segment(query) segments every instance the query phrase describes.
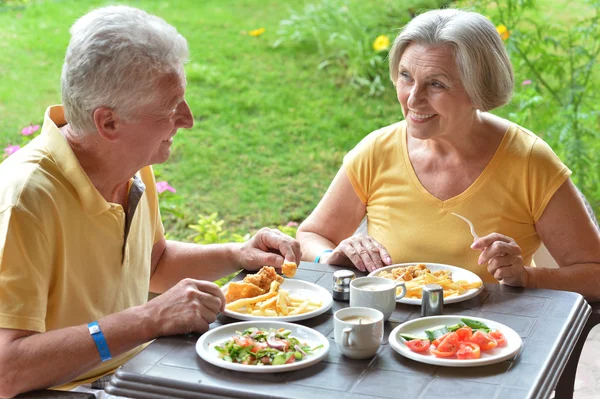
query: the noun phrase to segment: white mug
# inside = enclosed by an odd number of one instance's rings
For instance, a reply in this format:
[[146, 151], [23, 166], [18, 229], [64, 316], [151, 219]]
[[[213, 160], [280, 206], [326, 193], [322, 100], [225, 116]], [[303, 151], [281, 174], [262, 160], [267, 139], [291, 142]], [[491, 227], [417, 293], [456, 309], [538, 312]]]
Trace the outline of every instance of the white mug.
[[[371, 276], [373, 277], [362, 277], [352, 280], [350, 284], [350, 299], [349, 301], [350, 307], [366, 307], [376, 309], [382, 312], [384, 316], [384, 320], [388, 320], [396, 306], [396, 301], [406, 295], [406, 287], [404, 281], [395, 281], [381, 277]], [[397, 294], [397, 289], [401, 290], [400, 294]]]
[[336, 311], [334, 315], [334, 335], [336, 344], [339, 351], [345, 356], [356, 359], [363, 359], [371, 357], [377, 353], [383, 337], [383, 315], [380, 311], [373, 309], [361, 307], [350, 307]]

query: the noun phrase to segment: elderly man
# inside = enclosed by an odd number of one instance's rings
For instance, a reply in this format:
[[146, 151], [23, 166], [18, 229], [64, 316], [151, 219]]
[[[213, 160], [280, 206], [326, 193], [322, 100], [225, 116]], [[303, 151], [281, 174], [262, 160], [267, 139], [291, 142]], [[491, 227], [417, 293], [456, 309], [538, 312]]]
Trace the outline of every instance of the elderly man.
[[[209, 281], [228, 275], [241, 267], [253, 271], [267, 264], [279, 269], [284, 261], [299, 262], [301, 255], [298, 243], [276, 230], [262, 229], [245, 244], [197, 245], [165, 240], [151, 164], [166, 162], [178, 128], [191, 128], [194, 120], [184, 96], [186, 87], [183, 65], [189, 55], [186, 40], [167, 22], [134, 8], [115, 6], [94, 10], [74, 23], [61, 77], [64, 108], [56, 105], [47, 110], [41, 135], [0, 165], [0, 397], [10, 397], [28, 390], [60, 386], [63, 390], [110, 373], [142, 349], [143, 344], [159, 336], [206, 331], [226, 302], [219, 288]], [[147, 291], [165, 293], [147, 303]]]

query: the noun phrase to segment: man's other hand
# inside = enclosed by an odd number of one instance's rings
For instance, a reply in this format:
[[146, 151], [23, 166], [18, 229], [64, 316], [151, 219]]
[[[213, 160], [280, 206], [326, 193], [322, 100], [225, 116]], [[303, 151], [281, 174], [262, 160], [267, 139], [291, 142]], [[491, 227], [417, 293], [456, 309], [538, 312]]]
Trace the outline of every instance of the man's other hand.
[[156, 337], [190, 333], [202, 333], [208, 330], [209, 324], [215, 321], [219, 312], [223, 311], [226, 303], [224, 295], [220, 288], [215, 283], [186, 278], [164, 293], [148, 302], [144, 306], [148, 311], [153, 324]]

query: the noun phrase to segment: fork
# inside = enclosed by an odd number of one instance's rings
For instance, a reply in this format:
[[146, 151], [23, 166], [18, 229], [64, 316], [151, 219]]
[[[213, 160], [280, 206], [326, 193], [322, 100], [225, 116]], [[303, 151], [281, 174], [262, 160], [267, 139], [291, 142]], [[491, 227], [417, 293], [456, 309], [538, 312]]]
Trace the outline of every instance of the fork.
[[479, 239], [479, 237], [475, 231], [474, 227], [471, 221], [468, 219], [458, 214], [452, 212], [451, 214], [452, 214], [460, 218], [465, 221], [469, 225], [471, 234], [475, 240]]

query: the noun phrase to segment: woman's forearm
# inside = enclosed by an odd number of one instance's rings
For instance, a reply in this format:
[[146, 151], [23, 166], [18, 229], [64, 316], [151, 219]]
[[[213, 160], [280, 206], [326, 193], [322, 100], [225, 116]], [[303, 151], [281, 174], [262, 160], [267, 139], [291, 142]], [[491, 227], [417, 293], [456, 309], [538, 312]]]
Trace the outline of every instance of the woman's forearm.
[[300, 242], [302, 250], [302, 260], [309, 262], [313, 262], [318, 255], [322, 254], [324, 250], [329, 249], [333, 249], [337, 246], [335, 244], [326, 238], [318, 234], [313, 232], [297, 230], [296, 239]]
[[579, 264], [557, 268], [531, 267], [526, 268], [529, 277], [527, 285], [530, 288], [538, 288], [560, 290], [577, 292], [584, 296], [590, 302], [600, 301], [600, 284], [598, 284], [598, 277], [600, 274], [600, 264], [596, 263], [588, 263], [584, 264]]

